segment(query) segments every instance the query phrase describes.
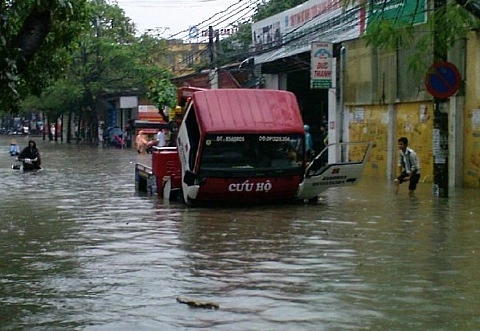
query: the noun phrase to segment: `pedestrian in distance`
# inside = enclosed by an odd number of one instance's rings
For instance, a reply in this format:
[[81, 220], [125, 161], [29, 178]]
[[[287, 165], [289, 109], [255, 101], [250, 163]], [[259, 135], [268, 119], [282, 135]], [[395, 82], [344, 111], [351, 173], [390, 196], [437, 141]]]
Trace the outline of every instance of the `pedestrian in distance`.
[[320, 127], [320, 152], [323, 151], [324, 148], [328, 146], [328, 134], [327, 125], [322, 123], [322, 124]]
[[399, 185], [405, 182], [409, 181], [409, 193], [412, 194], [415, 190], [419, 181], [420, 177], [420, 166], [419, 159], [415, 151], [408, 146], [408, 140], [405, 136], [398, 139], [399, 159], [399, 164], [400, 174], [394, 181], [395, 189], [394, 187], [395, 193], [398, 193]]
[[166, 130], [164, 129], [159, 129], [159, 130], [157, 134], [157, 146], [160, 147], [165, 147], [167, 145], [166, 142]]
[[327, 164], [328, 164], [328, 150], [324, 150], [328, 145], [328, 132], [326, 123], [322, 123], [320, 126], [319, 143], [320, 141], [319, 148], [319, 156], [317, 156], [321, 161], [322, 167]]
[[12, 139], [9, 150], [10, 155], [13, 156], [18, 156], [19, 154], [19, 148], [15, 140]]
[[307, 159], [307, 161], [311, 161], [313, 158], [315, 153], [313, 149], [313, 140], [310, 131], [310, 126], [306, 124], [304, 125], [305, 137], [305, 147]]
[[140, 153], [145, 153], [146, 151], [147, 143], [147, 139], [145, 136], [143, 131], [141, 130], [137, 133], [136, 140], [135, 140], [137, 151], [140, 155]]

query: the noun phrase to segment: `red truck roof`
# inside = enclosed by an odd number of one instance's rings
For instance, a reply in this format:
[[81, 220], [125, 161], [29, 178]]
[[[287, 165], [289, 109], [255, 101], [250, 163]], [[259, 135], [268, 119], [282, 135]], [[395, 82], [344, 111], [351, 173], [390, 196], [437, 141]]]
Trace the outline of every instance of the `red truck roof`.
[[195, 92], [192, 96], [199, 125], [204, 133], [283, 133], [303, 133], [303, 121], [298, 106], [297, 100], [294, 94], [287, 91], [260, 89], [215, 89]]

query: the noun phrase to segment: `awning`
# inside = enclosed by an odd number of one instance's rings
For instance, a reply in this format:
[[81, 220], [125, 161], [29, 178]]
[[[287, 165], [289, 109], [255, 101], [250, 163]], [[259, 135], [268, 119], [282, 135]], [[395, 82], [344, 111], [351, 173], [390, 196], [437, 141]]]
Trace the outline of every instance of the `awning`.
[[141, 128], [145, 128], [156, 129], [158, 132], [158, 129], [167, 128], [168, 128], [168, 123], [164, 122], [158, 122], [144, 121], [136, 120], [134, 123], [134, 125], [136, 129]]
[[310, 61], [310, 49], [301, 53], [281, 58], [277, 58], [276, 60], [262, 63], [261, 68], [262, 74], [274, 74], [281, 73], [288, 74], [293, 72], [304, 71], [309, 71], [311, 66]]
[[311, 45], [307, 44], [306, 46], [292, 48], [290, 47], [284, 46], [274, 50], [254, 56], [254, 61], [255, 65], [265, 63], [271, 62], [298, 54], [310, 51]]

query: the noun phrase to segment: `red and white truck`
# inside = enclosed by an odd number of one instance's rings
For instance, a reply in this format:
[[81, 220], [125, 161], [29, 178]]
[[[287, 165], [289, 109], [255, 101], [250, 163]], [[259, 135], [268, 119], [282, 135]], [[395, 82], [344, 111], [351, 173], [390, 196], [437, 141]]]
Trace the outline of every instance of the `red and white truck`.
[[331, 187], [354, 185], [359, 181], [371, 148], [371, 143], [343, 143], [330, 145], [310, 162], [306, 159], [304, 125], [295, 95], [287, 91], [260, 89], [217, 89], [213, 90], [193, 89], [186, 101], [183, 119], [178, 129], [175, 147], [155, 148], [152, 154], [152, 166], [136, 164], [136, 185], [139, 190], [147, 190], [164, 198], [170, 198], [177, 193], [189, 205], [200, 203], [264, 203], [294, 201], [317, 201], [319, 193]]

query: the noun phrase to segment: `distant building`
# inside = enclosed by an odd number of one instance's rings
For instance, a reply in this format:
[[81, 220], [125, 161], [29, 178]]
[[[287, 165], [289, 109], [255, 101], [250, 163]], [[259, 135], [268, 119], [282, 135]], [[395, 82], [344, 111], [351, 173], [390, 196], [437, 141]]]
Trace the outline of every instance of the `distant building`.
[[208, 43], [184, 43], [184, 41], [180, 39], [172, 39], [167, 41], [169, 53], [167, 59], [167, 68], [170, 69], [175, 77], [188, 75], [194, 73], [196, 68], [204, 64], [208, 63]]

